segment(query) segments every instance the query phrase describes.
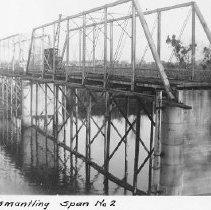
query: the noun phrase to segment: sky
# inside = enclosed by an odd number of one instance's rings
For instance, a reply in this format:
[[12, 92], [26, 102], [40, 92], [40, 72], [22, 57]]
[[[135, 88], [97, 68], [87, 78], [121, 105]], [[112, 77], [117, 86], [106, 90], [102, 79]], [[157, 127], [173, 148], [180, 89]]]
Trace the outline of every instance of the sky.
[[[17, 33], [30, 35], [33, 28], [58, 19], [60, 13], [63, 17], [71, 15], [116, 1], [117, 0], [0, 0], [0, 39]], [[182, 16], [182, 9], [177, 9], [175, 14], [170, 18], [162, 16], [162, 33], [161, 60], [168, 60], [173, 49], [167, 49], [165, 41], [168, 35], [179, 34], [181, 27], [186, 16], [187, 16], [188, 10]], [[187, 2], [187, 0], [139, 0], [143, 12], [144, 11], [164, 7]], [[197, 45], [196, 54], [196, 59], [201, 60], [203, 55], [203, 48], [209, 44], [201, 26], [198, 24], [196, 40]], [[195, 0], [204, 17], [210, 29], [211, 29], [211, 0]], [[191, 18], [189, 18], [189, 29], [187, 26], [182, 38], [182, 42], [187, 46], [191, 43]], [[136, 57], [139, 61], [142, 56], [146, 43], [140, 45], [140, 50]], [[153, 61], [153, 59], [148, 49], [145, 57], [149, 61]], [[127, 53], [124, 53], [125, 57], [122, 57], [123, 60], [128, 60], [130, 51], [131, 50], [127, 50]], [[151, 30], [154, 21], [148, 22], [150, 30]], [[153, 37], [156, 37], [156, 33], [154, 33]]]
[[[0, 28], [1, 26], [0, 34], [0, 38], [5, 37], [12, 34], [19, 33], [31, 33], [32, 28], [57, 19], [59, 14], [61, 14], [65, 16], [73, 14], [89, 9], [109, 3], [115, 0], [0, 0]], [[143, 11], [153, 9], [160, 7], [167, 6], [187, 2], [186, 0], [139, 0], [141, 6]], [[211, 0], [196, 0], [196, 1], [206, 20], [211, 29]], [[176, 19], [174, 20], [176, 24]]]

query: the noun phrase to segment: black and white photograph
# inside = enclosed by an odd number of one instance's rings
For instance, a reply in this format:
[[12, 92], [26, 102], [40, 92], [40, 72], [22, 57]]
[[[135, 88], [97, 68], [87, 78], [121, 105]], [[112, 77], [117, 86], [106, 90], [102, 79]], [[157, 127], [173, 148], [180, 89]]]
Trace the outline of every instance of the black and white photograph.
[[[194, 204], [199, 199], [208, 201], [211, 191], [211, 2], [207, 0], [188, 1], [184, 0], [33, 0], [0, 0], [0, 209], [105, 209], [151, 209], [168, 208], [162, 206], [166, 201], [181, 205], [185, 198], [197, 209], [203, 206]], [[142, 206], [142, 199], [146, 199], [151, 206]], [[159, 197], [164, 203], [156, 206]]]

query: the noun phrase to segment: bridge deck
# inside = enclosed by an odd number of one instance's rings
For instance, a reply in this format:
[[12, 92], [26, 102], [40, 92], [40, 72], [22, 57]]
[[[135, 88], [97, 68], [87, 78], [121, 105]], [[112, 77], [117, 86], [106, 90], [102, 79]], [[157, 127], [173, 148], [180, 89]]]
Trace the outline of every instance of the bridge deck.
[[[191, 69], [166, 69], [166, 73], [172, 87], [178, 89], [200, 89], [211, 88], [211, 70], [202, 70], [198, 69], [194, 70], [194, 77]], [[135, 84], [137, 89], [142, 88], [151, 90], [154, 89], [164, 89], [163, 84], [161, 78], [157, 69], [144, 68], [144, 69], [137, 68], [136, 71]], [[119, 87], [128, 88], [131, 84], [132, 71], [130, 67], [116, 67], [108, 70], [108, 74], [107, 76], [109, 87]], [[0, 72], [1, 75], [16, 77], [21, 77], [24, 79], [36, 80], [39, 79], [39, 81], [49, 80], [53, 81], [53, 73], [49, 71], [43, 75], [42, 71], [31, 70], [27, 73], [21, 70], [17, 71], [13, 71], [9, 70], [1, 69]], [[63, 81], [81, 84], [82, 82], [82, 67], [72, 66], [74, 67], [68, 67], [61, 71], [56, 71], [54, 79], [58, 81]], [[85, 84], [90, 85], [102, 86], [104, 80], [103, 67], [85, 67]]]
[[[104, 81], [103, 67], [96, 68], [88, 67], [85, 70], [85, 81], [82, 85], [82, 71], [77, 67], [71, 67], [62, 71], [58, 71], [54, 74], [51, 72], [47, 72], [43, 75], [43, 71], [28, 71], [30, 72], [5, 70], [1, 69], [0, 74], [2, 76], [13, 77], [17, 77], [23, 80], [28, 80], [33, 82], [46, 83], [52, 83], [63, 86], [68, 86], [77, 88], [81, 88], [85, 87], [91, 90], [96, 91], [105, 91], [105, 89], [113, 93], [118, 94], [122, 94], [130, 96], [139, 96], [147, 100], [154, 100], [156, 90], [164, 90], [164, 86], [160, 77], [158, 70], [154, 69], [136, 69], [135, 90], [131, 92], [131, 76], [132, 78], [131, 68], [115, 68], [111, 70], [107, 76], [108, 87], [103, 87]], [[185, 69], [167, 69], [166, 72], [170, 82], [172, 89], [176, 90], [195, 89], [211, 89], [211, 71], [195, 70], [194, 72], [194, 76], [192, 79], [192, 71]], [[191, 107], [182, 103], [183, 102], [171, 101], [164, 93], [163, 98], [163, 104], [166, 104], [183, 108], [190, 109]]]

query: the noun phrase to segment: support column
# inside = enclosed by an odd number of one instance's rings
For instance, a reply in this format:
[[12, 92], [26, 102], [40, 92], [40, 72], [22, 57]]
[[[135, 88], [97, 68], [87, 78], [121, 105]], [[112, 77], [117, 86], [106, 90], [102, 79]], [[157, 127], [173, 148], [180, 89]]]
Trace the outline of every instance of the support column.
[[104, 88], [106, 88], [108, 84], [108, 78], [109, 74], [108, 76], [107, 61], [107, 8], [105, 8], [104, 11]]
[[86, 66], [86, 15], [83, 15], [83, 50], [82, 55], [83, 59], [82, 57], [83, 61], [82, 76], [82, 84], [85, 84], [86, 76], [86, 68], [85, 70]]
[[[70, 145], [71, 151], [74, 150], [73, 145], [73, 104], [69, 104], [71, 105], [71, 108], [69, 112], [70, 128]], [[73, 155], [70, 151], [70, 175], [72, 179], [73, 176]], [[69, 102], [73, 101], [73, 96], [72, 91], [75, 91], [73, 90], [70, 88], [69, 87], [69, 91], [70, 95], [69, 98]]]
[[9, 90], [8, 85], [8, 79], [6, 76], [6, 140], [8, 144], [9, 129], [9, 125], [8, 121], [10, 120], [8, 118], [9, 114], [8, 116], [9, 110], [9, 103], [8, 90]]
[[19, 98], [21, 99], [20, 104], [20, 118], [21, 122], [20, 127], [20, 132], [22, 130], [23, 120], [23, 114], [24, 112], [23, 107], [24, 109], [23, 104], [23, 82], [20, 78], [19, 80], [20, 88], [20, 93]]
[[19, 92], [18, 87], [18, 81], [16, 77], [15, 79], [15, 90], [14, 88], [15, 94], [15, 108], [16, 106], [15, 113], [15, 125], [16, 123], [15, 129], [16, 137], [17, 139], [18, 133], [18, 90]]
[[5, 102], [5, 81], [4, 77], [0, 78], [2, 79], [2, 100], [3, 110], [4, 108], [3, 113], [3, 141], [5, 137], [5, 107], [6, 109]]
[[[87, 99], [86, 116], [86, 159], [89, 160], [91, 159], [91, 147], [90, 143], [91, 127], [91, 121], [90, 123], [91, 115], [91, 105], [92, 107], [91, 97], [88, 92], [87, 95]], [[90, 187], [90, 165], [86, 163], [86, 190], [89, 191]]]
[[47, 85], [45, 82], [44, 86], [45, 84], [45, 119], [44, 124], [45, 122], [44, 127], [45, 133], [46, 135], [45, 134], [45, 139], [46, 155], [46, 165], [48, 165], [48, 137], [47, 139], [48, 131], [48, 109], [47, 111], [48, 103], [47, 98], [48, 96]]
[[92, 49], [93, 53], [92, 58], [93, 72], [95, 72], [95, 64], [96, 66], [95, 61], [95, 56], [96, 42], [96, 28], [94, 25], [93, 30], [93, 51]]
[[13, 143], [13, 79], [11, 76], [10, 81], [10, 133], [11, 137], [10, 140], [11, 138], [11, 143]]
[[59, 151], [58, 142], [58, 100], [59, 95], [58, 86], [54, 84], [54, 142], [55, 140], [54, 145], [54, 158], [55, 168], [59, 167], [58, 166]]
[[137, 191], [137, 181], [138, 175], [137, 171], [138, 171], [139, 153], [139, 147], [140, 131], [140, 110], [138, 105], [137, 104], [136, 119], [136, 134], [135, 145], [135, 149], [134, 166], [133, 182], [134, 192], [133, 190], [133, 195], [136, 195]]
[[30, 85], [30, 90], [31, 88], [30, 92], [31, 90], [30, 95], [30, 117], [31, 123], [30, 132], [31, 136], [30, 138], [31, 154], [31, 162], [33, 166], [33, 126], [32, 128], [33, 124], [33, 84], [31, 80]]
[[[128, 181], [128, 136], [126, 136], [125, 139], [125, 175], [124, 180], [125, 178], [125, 185]], [[125, 108], [126, 112], [125, 115], [129, 121], [128, 117], [129, 119], [129, 97], [126, 97], [125, 100]], [[126, 135], [128, 128], [128, 124], [126, 119], [125, 121], [125, 133]], [[125, 196], [127, 194], [127, 190], [125, 189], [124, 188], [124, 192]]]
[[184, 147], [184, 118], [185, 110], [177, 107], [164, 107], [162, 113], [161, 134], [162, 144], [161, 148], [162, 153], [161, 158], [161, 166], [160, 181], [160, 185], [161, 193], [167, 195], [181, 195], [182, 191], [183, 183], [183, 165], [184, 153], [183, 155], [184, 150], [183, 145]]
[[[109, 172], [110, 148], [110, 140], [111, 122], [111, 117], [112, 103], [110, 98], [111, 98], [109, 93], [107, 91], [106, 94], [106, 105], [105, 122], [105, 134], [104, 151], [104, 167], [106, 174]], [[105, 194], [108, 194], [109, 190], [109, 182], [107, 176], [108, 175], [105, 175], [104, 182], [104, 186]]]
[[37, 132], [38, 126], [38, 103], [39, 105], [38, 100], [38, 84], [36, 81], [36, 88], [35, 95], [36, 93], [35, 100], [36, 98], [35, 105], [35, 121], [36, 129], [35, 136], [36, 140], [35, 138], [36, 144], [36, 165], [38, 165], [39, 159], [38, 144], [38, 130]]
[[[69, 27], [70, 23], [69, 22], [69, 18], [67, 21], [67, 38], [65, 39], [67, 39], [66, 54], [66, 60], [67, 66], [71, 65], [69, 63], [69, 61], [70, 57], [69, 59], [70, 47], [69, 48], [70, 40], [70, 36]], [[67, 71], [65, 71], [66, 79], [66, 83], [68, 80], [68, 76]]]
[[[62, 88], [62, 118], [63, 134], [63, 142], [65, 146], [66, 144], [66, 129], [67, 113], [67, 103], [66, 99], [67, 95], [67, 88], [68, 87], [64, 86]], [[64, 147], [63, 152], [65, 154], [63, 154], [65, 166], [64, 164], [64, 173], [66, 173], [66, 165], [67, 167], [66, 160], [66, 150]]]
[[161, 12], [158, 12], [157, 15], [158, 26], [156, 27], [158, 28], [157, 33], [157, 51], [160, 58], [161, 58]]
[[[78, 127], [79, 112], [78, 98], [76, 96], [75, 98], [75, 134], [76, 132], [75, 141], [75, 151], [78, 152], [78, 129], [79, 125]], [[75, 169], [76, 169], [75, 173], [75, 177], [77, 177], [78, 169], [77, 170], [78, 166], [78, 159], [79, 158], [75, 157]], [[78, 89], [73, 90], [75, 91], [75, 95], [78, 95]], [[73, 97], [72, 95], [72, 99], [73, 101]]]
[[[153, 118], [154, 114], [154, 104], [155, 106], [154, 100], [151, 104], [151, 114], [153, 121], [151, 119], [150, 132], [150, 150], [149, 150], [150, 152], [153, 148], [153, 144], [154, 130], [154, 124], [153, 126], [154, 116]], [[148, 192], [149, 196], [151, 194], [152, 186], [152, 166], [153, 160], [152, 155], [149, 160], [149, 171], [148, 178], [149, 176], [148, 183]]]
[[196, 28], [195, 19], [196, 19], [195, 16], [195, 9], [194, 4], [196, 3], [193, 3], [192, 8], [192, 53], [191, 57], [192, 69], [192, 79], [194, 79], [195, 61], [196, 63], [195, 58], [195, 50], [196, 52], [195, 47], [196, 47], [195, 44], [196, 46], [195, 39], [195, 31], [196, 33], [195, 26]]
[[136, 64], [136, 10], [133, 4], [132, 6], [132, 23], [131, 40], [131, 61], [132, 73], [131, 90], [132, 91], [134, 91], [135, 87], [135, 80], [136, 74], [135, 70]]

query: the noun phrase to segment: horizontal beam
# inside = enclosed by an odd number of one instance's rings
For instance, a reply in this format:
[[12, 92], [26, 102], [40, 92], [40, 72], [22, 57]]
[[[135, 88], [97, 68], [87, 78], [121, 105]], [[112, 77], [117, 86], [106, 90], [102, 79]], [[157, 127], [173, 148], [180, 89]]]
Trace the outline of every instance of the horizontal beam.
[[54, 21], [50, 23], [45, 24], [38, 27], [34, 28], [35, 30], [38, 29], [45, 27], [65, 21], [69, 19], [72, 19], [77, 18], [81, 16], [86, 15], [90, 13], [96, 12], [100, 10], [102, 10], [106, 8], [112, 7], [122, 4], [132, 1], [130, 0], [118, 0], [118, 1], [98, 7], [85, 11], [79, 13], [71, 16], [67, 16], [66, 18], [62, 18], [59, 20]]
[[[189, 3], [177, 5], [169, 7], [160, 8], [153, 10], [151, 10], [143, 12], [144, 15], [148, 15], [156, 13], [161, 12], [167, 11], [179, 8], [191, 6], [194, 3], [190, 2]], [[127, 20], [132, 18], [132, 15], [127, 15], [125, 16], [124, 16], [116, 18], [112, 18], [107, 20], [107, 23], [116, 22], [124, 20]], [[104, 21], [102, 21], [98, 22], [89, 24], [86, 25], [86, 28], [88, 28], [104, 24]], [[77, 26], [79, 27], [72, 28], [69, 30], [70, 32], [82, 29], [84, 27], [82, 26]], [[136, 15], [136, 19], [138, 17], [137, 13]]]
[[192, 6], [194, 2], [186, 2], [188, 3], [184, 3], [171, 6], [159, 8], [157, 9], [151, 10], [144, 12], [144, 15], [147, 15], [160, 12], [169, 11], [174, 9], [178, 9], [180, 8]]
[[13, 38], [19, 36], [21, 34], [13, 34], [15, 35], [11, 35], [4, 38], [0, 39], [0, 43], [2, 41], [6, 41], [5, 40]]
[[[185, 7], [191, 6], [194, 2], [187, 2], [189, 3], [185, 3], [172, 6], [167, 7], [159, 8], [156, 9], [143, 12], [145, 14], [143, 15], [148, 15], [153, 14], [158, 12], [162, 12], [171, 10], [180, 8]], [[107, 21], [108, 23], [113, 22], [129, 19], [133, 18], [132, 17], [132, 15], [127, 15], [118, 18], [108, 19]], [[36, 29], [34, 30], [41, 28], [46, 27], [59, 22], [59, 20], [57, 20], [37, 27], [33, 29]], [[61, 21], [64, 21], [72, 18], [76, 18], [75, 16], [83, 15], [85, 13], [83, 12], [81, 13], [76, 14], [78, 15], [69, 16], [65, 18], [61, 19]], [[99, 25], [101, 25], [105, 22], [103, 21], [95, 23], [86, 25], [86, 27], [91, 27]], [[16, 34], [0, 39], [0, 41], [6, 40], [7, 39], [12, 38], [19, 35], [20, 34]], [[84, 26], [80, 26], [78, 27], [76, 27], [69, 30], [72, 31], [73, 31], [81, 29]], [[117, 2], [115, 2], [111, 4], [114, 6], [118, 5], [117, 4]], [[89, 13], [93, 12], [92, 10], [88, 10], [87, 13]], [[129, 1], [130, 0], [126, 0], [128, 1], [120, 2], [125, 3]], [[113, 7], [111, 6], [107, 6], [107, 8], [109, 7]], [[100, 7], [101, 9], [105, 7]], [[113, 4], [116, 3], [116, 5]], [[138, 17], [138, 15], [135, 16]], [[108, 5], [110, 5], [109, 3]], [[97, 9], [96, 7], [95, 9]], [[38, 38], [37, 36], [36, 38]]]
[[[143, 12], [145, 14], [143, 15], [148, 15], [153, 14], [159, 12], [165, 12], [170, 10], [177, 9], [190, 6], [194, 3], [192, 2], [188, 2], [188, 3], [173, 5], [175, 6], [164, 7], [158, 8], [156, 9]], [[132, 17], [132, 15], [126, 15], [118, 18], [107, 19], [107, 23], [109, 23], [124, 20], [133, 18]], [[82, 14], [87, 14], [93, 12], [95, 12], [91, 10], [86, 11], [88, 12], [82, 12], [75, 15], [69, 16], [65, 18], [61, 19], [61, 21], [64, 21], [69, 19], [73, 19], [77, 17], [84, 15]], [[39, 26], [35, 28], [34, 29], [36, 30], [41, 28], [46, 27], [59, 22], [57, 19], [56, 21], [42, 25], [43, 26]], [[101, 21], [99, 22], [86, 25], [87, 28], [91, 27], [104, 24], [104, 21]], [[78, 26], [80, 27], [71, 28], [70, 31], [73, 31], [78, 30], [83, 28], [83, 26]], [[101, 9], [105, 8], [106, 7], [102, 6]], [[129, 2], [127, 1], [123, 2], [121, 3], [124, 3]], [[114, 6], [118, 5], [116, 3], [116, 5], [112, 5]], [[114, 4], [116, 2], [112, 3]], [[93, 9], [94, 10], [98, 8]], [[135, 16], [138, 17], [138, 15]], [[110, 7], [112, 7], [111, 5]], [[107, 7], [108, 9], [108, 6]]]

